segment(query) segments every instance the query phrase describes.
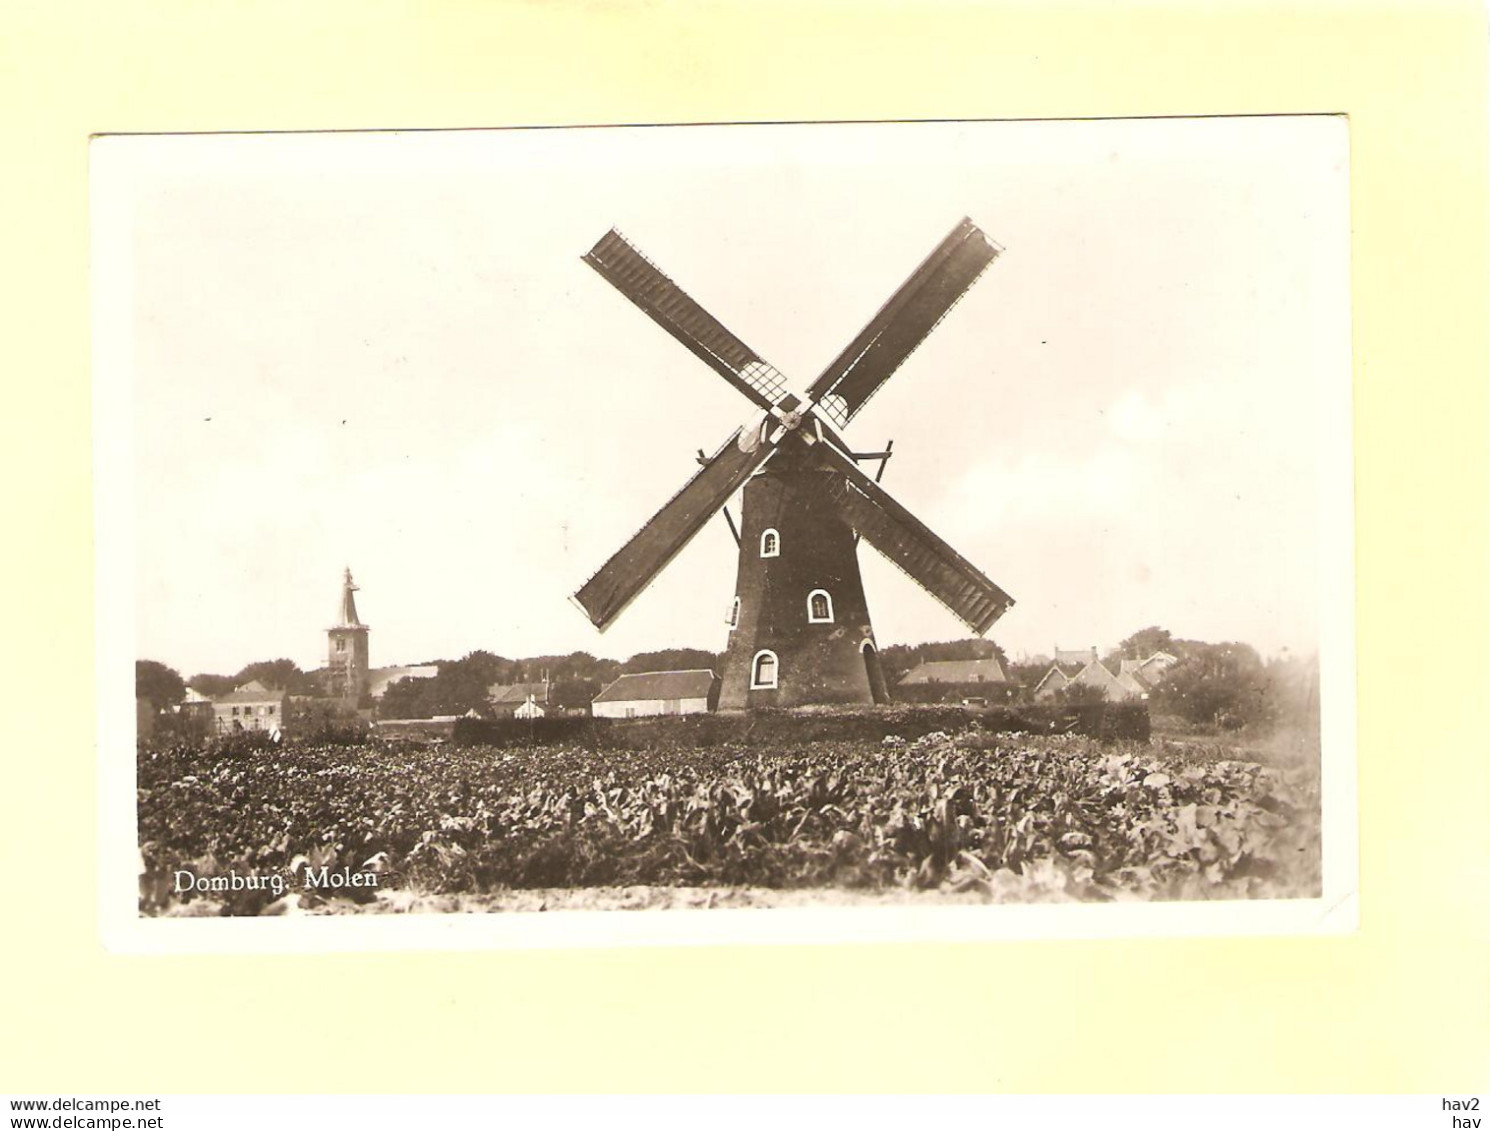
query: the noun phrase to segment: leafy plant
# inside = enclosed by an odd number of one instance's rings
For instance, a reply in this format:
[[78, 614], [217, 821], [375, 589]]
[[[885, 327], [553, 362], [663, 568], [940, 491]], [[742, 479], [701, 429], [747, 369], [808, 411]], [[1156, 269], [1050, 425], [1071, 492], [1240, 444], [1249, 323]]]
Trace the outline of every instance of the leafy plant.
[[[356, 870], [377, 860], [381, 890], [458, 893], [600, 885], [750, 885], [777, 888], [927, 889], [980, 894], [991, 900], [1242, 898], [1316, 895], [1320, 885], [1318, 775], [1275, 769], [1173, 744], [1111, 743], [1068, 735], [994, 734], [974, 730], [870, 741], [822, 741], [757, 747], [738, 742], [702, 749], [678, 744], [629, 749], [471, 747], [439, 750], [374, 743], [257, 745], [239, 741], [140, 753], [139, 825], [146, 883], [145, 913], [180, 913], [180, 898], [162, 895], [157, 878], [182, 867], [292, 874], [301, 857]], [[221, 913], [254, 913], [274, 906], [240, 899], [209, 908]]]

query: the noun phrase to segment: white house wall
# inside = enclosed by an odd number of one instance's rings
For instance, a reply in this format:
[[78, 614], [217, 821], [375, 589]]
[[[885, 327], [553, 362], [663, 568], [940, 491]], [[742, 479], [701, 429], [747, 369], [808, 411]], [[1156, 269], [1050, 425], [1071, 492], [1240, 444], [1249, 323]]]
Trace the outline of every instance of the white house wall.
[[612, 718], [640, 717], [673, 714], [707, 713], [707, 697], [672, 700], [652, 699], [648, 700], [592, 702], [593, 717]]

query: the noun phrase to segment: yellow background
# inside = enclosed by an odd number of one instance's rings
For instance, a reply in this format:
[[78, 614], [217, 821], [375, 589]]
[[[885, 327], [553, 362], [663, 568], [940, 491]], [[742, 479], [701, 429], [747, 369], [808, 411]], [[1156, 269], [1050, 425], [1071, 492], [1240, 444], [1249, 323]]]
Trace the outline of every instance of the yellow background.
[[[958, 3], [394, 3], [383, 0], [69, 3], [0, 2], [4, 327], [4, 691], [9, 704], [0, 785], [4, 918], [0, 958], [0, 1092], [638, 1090], [1483, 1091], [1490, 1078], [1489, 754], [1483, 725], [1486, 661], [1485, 27], [1474, 4], [976, 6]], [[87, 137], [91, 132], [479, 126], [670, 121], [1267, 113], [1345, 111], [1352, 118], [1362, 927], [1351, 937], [782, 948], [173, 958], [110, 957], [98, 943], [91, 655]]]

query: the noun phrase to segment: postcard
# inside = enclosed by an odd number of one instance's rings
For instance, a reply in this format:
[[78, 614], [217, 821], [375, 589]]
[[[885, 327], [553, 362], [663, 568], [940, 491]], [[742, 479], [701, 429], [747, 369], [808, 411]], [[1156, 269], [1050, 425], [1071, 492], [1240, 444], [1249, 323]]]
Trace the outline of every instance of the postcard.
[[1356, 926], [1356, 875], [1348, 125], [1342, 116], [784, 124], [382, 132], [99, 136], [92, 144], [101, 916], [116, 950], [228, 951], [1344, 932]]

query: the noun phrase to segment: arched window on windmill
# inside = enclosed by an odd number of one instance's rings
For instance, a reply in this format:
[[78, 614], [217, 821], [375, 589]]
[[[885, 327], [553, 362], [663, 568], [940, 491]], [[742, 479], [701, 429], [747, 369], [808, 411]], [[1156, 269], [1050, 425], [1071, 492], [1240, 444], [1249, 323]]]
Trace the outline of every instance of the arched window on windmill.
[[761, 534], [760, 551], [760, 556], [764, 558], [780, 556], [780, 537], [778, 531], [773, 528], [768, 528]]
[[807, 599], [808, 619], [809, 623], [832, 623], [834, 619], [831, 597], [824, 589], [813, 589]]
[[776, 654], [769, 650], [763, 650], [755, 654], [751, 670], [751, 689], [775, 689], [778, 685], [778, 662]]

